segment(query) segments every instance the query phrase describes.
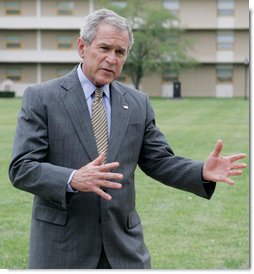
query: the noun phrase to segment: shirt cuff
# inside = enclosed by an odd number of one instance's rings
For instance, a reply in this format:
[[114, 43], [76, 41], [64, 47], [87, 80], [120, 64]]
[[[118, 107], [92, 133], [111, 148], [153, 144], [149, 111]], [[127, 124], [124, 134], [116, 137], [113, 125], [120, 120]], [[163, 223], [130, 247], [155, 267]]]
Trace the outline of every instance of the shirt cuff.
[[66, 187], [66, 191], [69, 192], [73, 193], [77, 193], [78, 191], [72, 188], [70, 184], [74, 174], [76, 171], [75, 169], [71, 174], [68, 180]]

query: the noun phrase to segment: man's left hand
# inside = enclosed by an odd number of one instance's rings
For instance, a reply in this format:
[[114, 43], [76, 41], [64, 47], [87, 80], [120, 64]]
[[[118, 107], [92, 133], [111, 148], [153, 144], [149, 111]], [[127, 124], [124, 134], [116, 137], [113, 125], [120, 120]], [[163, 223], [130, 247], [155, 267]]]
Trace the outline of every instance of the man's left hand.
[[209, 156], [206, 161], [203, 167], [203, 171], [202, 175], [204, 180], [208, 181], [219, 182], [223, 182], [232, 185], [235, 183], [231, 178], [228, 177], [232, 176], [238, 176], [242, 174], [242, 169], [247, 167], [248, 166], [244, 163], [234, 163], [237, 161], [246, 157], [246, 154], [242, 153], [236, 154], [229, 156], [223, 156], [220, 154], [222, 150], [223, 144], [222, 140], [218, 140], [216, 144], [216, 146], [214, 150]]

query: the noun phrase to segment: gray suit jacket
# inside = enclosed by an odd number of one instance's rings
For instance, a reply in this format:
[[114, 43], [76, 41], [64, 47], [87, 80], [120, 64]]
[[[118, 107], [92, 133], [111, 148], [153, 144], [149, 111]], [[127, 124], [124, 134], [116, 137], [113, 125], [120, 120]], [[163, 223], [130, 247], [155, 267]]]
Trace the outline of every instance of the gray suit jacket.
[[9, 173], [11, 181], [15, 187], [34, 194], [34, 198], [31, 229], [29, 268], [95, 268], [99, 259], [102, 243], [112, 268], [150, 268], [150, 256], [144, 242], [141, 221], [135, 209], [135, 198], [134, 175], [137, 164], [148, 175], [164, 184], [197, 194], [202, 197], [210, 198], [215, 188], [215, 183], [204, 184], [201, 177], [201, 172], [203, 163], [175, 156], [163, 135], [155, 125], [154, 114], [147, 96], [116, 81], [111, 84], [111, 101], [112, 107], [111, 126], [111, 133], [109, 141], [108, 162], [119, 161], [121, 166], [116, 171], [124, 175], [122, 182], [123, 186], [121, 190], [107, 189], [112, 196], [112, 201], [103, 200], [93, 193], [66, 193], [66, 184], [72, 171], [90, 162], [98, 156], [89, 113], [84, 94], [77, 76], [76, 68], [66, 76], [27, 89], [24, 95], [22, 106], [19, 116]]

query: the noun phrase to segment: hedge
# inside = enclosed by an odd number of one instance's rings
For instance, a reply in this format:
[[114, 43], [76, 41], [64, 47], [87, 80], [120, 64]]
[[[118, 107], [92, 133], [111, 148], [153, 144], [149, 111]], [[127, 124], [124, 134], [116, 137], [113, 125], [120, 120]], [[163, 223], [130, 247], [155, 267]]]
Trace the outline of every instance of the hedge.
[[15, 92], [13, 91], [0, 91], [0, 98], [14, 98], [15, 96]]

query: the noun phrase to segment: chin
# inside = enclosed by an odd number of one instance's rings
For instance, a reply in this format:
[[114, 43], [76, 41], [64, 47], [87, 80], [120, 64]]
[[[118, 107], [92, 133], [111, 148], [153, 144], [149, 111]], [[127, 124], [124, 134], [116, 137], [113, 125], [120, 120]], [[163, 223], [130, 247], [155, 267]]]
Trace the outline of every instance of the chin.
[[115, 78], [105, 79], [105, 78], [101, 80], [99, 78], [96, 82], [96, 79], [94, 82], [96, 86], [103, 86], [111, 83], [114, 79]]

